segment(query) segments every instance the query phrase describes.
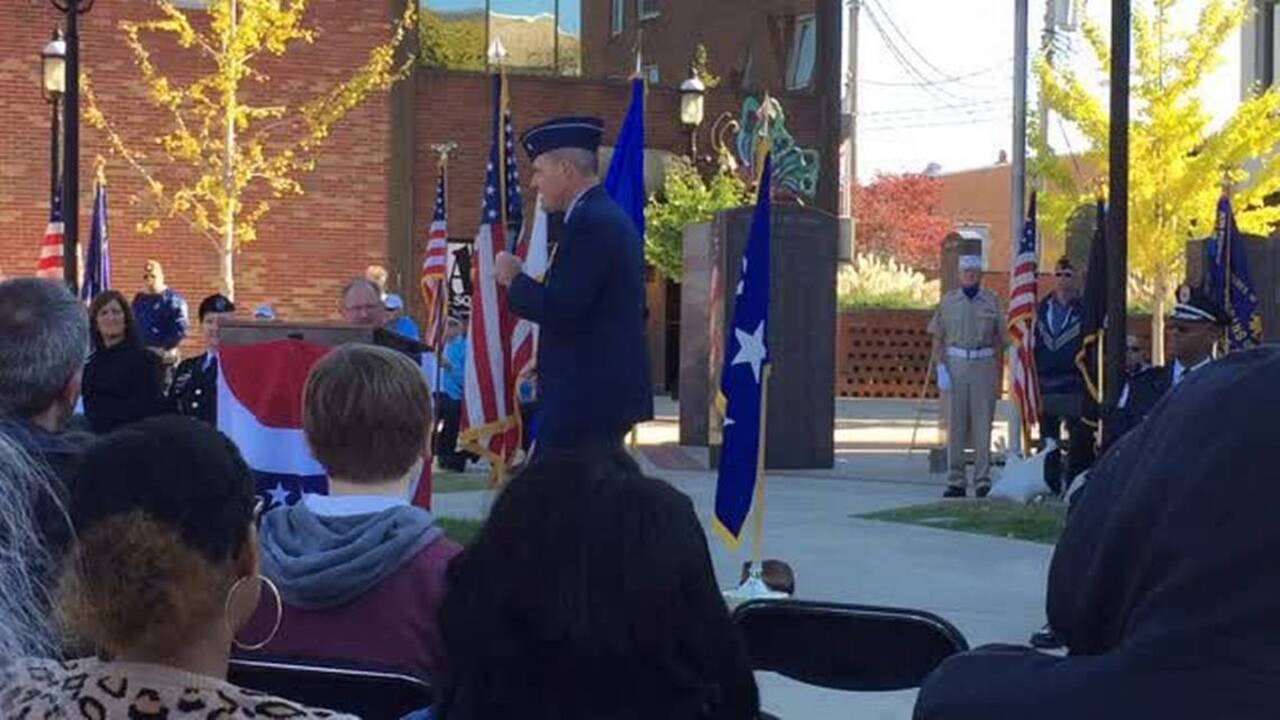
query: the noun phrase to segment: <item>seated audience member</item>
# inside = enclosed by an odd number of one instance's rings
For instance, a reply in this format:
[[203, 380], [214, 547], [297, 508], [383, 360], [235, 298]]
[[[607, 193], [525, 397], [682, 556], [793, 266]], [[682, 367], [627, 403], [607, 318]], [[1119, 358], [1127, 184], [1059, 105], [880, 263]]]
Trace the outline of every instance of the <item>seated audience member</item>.
[[139, 337], [134, 316], [123, 296], [118, 291], [106, 291], [95, 298], [89, 307], [90, 331], [93, 351], [84, 369], [83, 382], [84, 409], [93, 433], [104, 434], [135, 421], [164, 412], [166, 405], [164, 394], [165, 369], [160, 357], [144, 348]]
[[10, 438], [0, 431], [0, 694], [5, 686], [4, 667], [13, 659], [23, 657], [55, 657], [58, 651], [53, 621], [48, 611], [50, 606], [48, 579], [39, 569], [49, 565], [45, 543], [36, 520], [36, 505], [47, 492], [49, 478], [45, 477], [44, 468]]
[[1072, 513], [1054, 554], [1047, 588], [1049, 621], [1070, 652], [1065, 658], [1007, 646], [983, 648], [948, 659], [922, 687], [914, 717], [923, 720], [1069, 720], [1131, 717], [1252, 720], [1280, 717], [1280, 581], [1273, 568], [1280, 551], [1280, 527], [1271, 504], [1280, 452], [1271, 418], [1280, 403], [1280, 349], [1270, 347], [1232, 354], [1201, 369], [1180, 383], [1176, 396], [1157, 405], [1149, 417], [1109, 450], [1091, 472], [1088, 491]]
[[690, 499], [664, 482], [644, 476], [625, 452], [600, 450], [584, 456], [549, 452], [516, 477], [497, 499], [489, 519], [476, 540], [450, 568], [450, 587], [441, 615], [449, 672], [434, 715], [445, 720], [588, 720], [754, 720], [759, 714], [758, 690], [747, 659], [714, 576], [706, 540]]
[[75, 459], [92, 437], [86, 433], [69, 432], [66, 428], [79, 396], [89, 334], [89, 320], [82, 306], [63, 283], [33, 278], [16, 278], [0, 283], [0, 378], [0, 432], [5, 433], [27, 453], [47, 466], [50, 490], [37, 499], [37, 520], [51, 555], [60, 556], [72, 536], [61, 506], [67, 501], [66, 488], [71, 479]]
[[98, 648], [100, 656], [62, 662], [29, 658], [14, 662], [7, 687], [0, 694], [0, 718], [79, 717], [103, 719], [248, 717], [333, 718], [333, 713], [305, 708], [283, 699], [240, 688], [225, 681], [231, 644], [261, 641], [237, 637], [267, 583], [260, 580], [253, 474], [230, 441], [198, 420], [175, 416], [145, 420], [101, 439], [87, 450], [72, 498], [71, 515], [79, 536], [64, 566], [59, 592], [68, 635]]
[[[422, 471], [431, 420], [430, 393], [418, 369], [407, 357], [388, 349], [354, 344], [336, 348], [313, 366], [303, 392], [303, 422], [308, 445], [329, 476], [330, 496], [309, 495], [294, 507], [278, 508], [265, 515], [261, 534], [264, 573], [279, 585], [285, 606], [279, 634], [259, 652], [264, 656], [335, 662], [425, 676], [439, 668], [443, 654], [436, 615], [444, 594], [446, 566], [460, 549], [445, 536], [429, 512], [406, 502]], [[260, 607], [254, 626], [269, 629], [270, 609]]]

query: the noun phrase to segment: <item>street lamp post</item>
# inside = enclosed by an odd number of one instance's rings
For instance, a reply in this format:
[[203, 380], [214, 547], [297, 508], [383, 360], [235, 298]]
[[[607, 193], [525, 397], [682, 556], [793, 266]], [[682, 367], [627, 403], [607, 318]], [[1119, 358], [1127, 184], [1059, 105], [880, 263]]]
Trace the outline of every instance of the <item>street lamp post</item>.
[[64, 138], [62, 204], [64, 227], [64, 247], [63, 251], [64, 279], [74, 292], [78, 292], [78, 216], [79, 182], [78, 168], [79, 150], [79, 16], [91, 10], [95, 0], [52, 0], [53, 6], [64, 14], [66, 27], [63, 101], [64, 113]]
[[65, 65], [66, 47], [61, 28], [58, 28], [51, 39], [44, 47], [41, 53], [42, 96], [51, 107], [50, 166], [50, 203], [58, 192], [59, 178], [59, 129], [60, 103], [65, 90]]
[[696, 164], [698, 160], [697, 153], [697, 131], [704, 121], [705, 113], [705, 101], [706, 85], [698, 76], [696, 69], [691, 68], [691, 76], [680, 85], [679, 90], [681, 94], [680, 107], [680, 118], [681, 122], [689, 133], [689, 151], [690, 159]]

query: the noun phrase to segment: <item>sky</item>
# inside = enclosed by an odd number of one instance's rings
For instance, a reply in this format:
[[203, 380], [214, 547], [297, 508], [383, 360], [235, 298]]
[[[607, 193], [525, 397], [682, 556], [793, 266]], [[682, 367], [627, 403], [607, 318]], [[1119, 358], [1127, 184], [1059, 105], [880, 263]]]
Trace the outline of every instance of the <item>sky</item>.
[[[1014, 1], [1007, 0], [863, 0], [859, 38], [860, 76], [859, 80], [858, 177], [865, 182], [877, 172], [919, 172], [935, 162], [946, 172], [992, 165], [1012, 144], [1013, 49]], [[1240, 40], [1238, 32], [1221, 49], [1223, 64], [1204, 80], [1199, 93], [1220, 123], [1240, 99]], [[1070, 62], [1100, 96], [1105, 97], [1106, 82], [1084, 38], [1075, 32], [1065, 62]], [[1084, 149], [1085, 141], [1064, 122], [1050, 118], [1050, 142], [1059, 153]], [[1030, 43], [1033, 50], [1039, 46], [1046, 0], [1030, 0]], [[1181, 0], [1174, 18], [1180, 28], [1191, 28], [1203, 0]], [[1089, 0], [1086, 14], [1108, 28], [1110, 2]], [[1034, 78], [1029, 84], [1029, 100], [1035, 102]], [[907, 63], [896, 57], [887, 39]]]
[[[556, 0], [490, 0], [491, 11], [504, 14], [519, 15], [554, 14], [556, 7]], [[560, 27], [565, 31], [576, 34], [580, 31], [580, 0], [560, 0]], [[421, 0], [421, 5], [437, 11], [483, 10], [486, 5], [485, 0]]]

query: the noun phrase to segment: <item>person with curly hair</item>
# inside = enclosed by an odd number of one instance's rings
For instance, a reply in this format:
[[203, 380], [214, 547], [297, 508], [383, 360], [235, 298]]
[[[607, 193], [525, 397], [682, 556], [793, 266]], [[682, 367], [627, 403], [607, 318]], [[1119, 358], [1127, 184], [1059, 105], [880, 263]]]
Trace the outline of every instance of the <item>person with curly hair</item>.
[[256, 523], [258, 514], [253, 474], [231, 441], [196, 419], [174, 416], [148, 419], [104, 437], [88, 449], [72, 494], [71, 517], [78, 536], [63, 567], [58, 593], [69, 639], [97, 649], [96, 656], [67, 661], [26, 658], [15, 662], [0, 695], [0, 717], [187, 718], [235, 717], [350, 718], [232, 685], [225, 680], [231, 646], [259, 645], [264, 639], [238, 637], [265, 587], [275, 595], [270, 583], [262, 580]]

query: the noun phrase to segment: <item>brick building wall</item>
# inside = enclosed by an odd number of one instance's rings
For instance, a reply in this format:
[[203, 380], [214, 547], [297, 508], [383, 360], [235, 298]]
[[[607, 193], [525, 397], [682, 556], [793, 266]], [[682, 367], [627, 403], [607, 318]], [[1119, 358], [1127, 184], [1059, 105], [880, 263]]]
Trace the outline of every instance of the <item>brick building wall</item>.
[[[278, 200], [259, 228], [259, 240], [245, 248], [237, 260], [237, 303], [246, 310], [270, 301], [287, 320], [335, 320], [340, 285], [372, 263], [387, 264], [394, 285], [413, 302], [424, 233], [432, 211], [437, 162], [431, 144], [452, 140], [460, 145], [452, 159], [449, 207], [452, 236], [470, 238], [478, 225], [484, 163], [489, 149], [489, 78], [479, 73], [419, 70], [409, 79], [411, 103], [400, 107], [390, 95], [374, 96], [336, 128], [318, 155], [316, 172], [300, 176], [306, 195]], [[0, 4], [0, 143], [4, 159], [0, 172], [0, 271], [12, 275], [32, 274], [48, 216], [49, 108], [40, 97], [38, 54], [59, 18], [47, 0], [6, 0]], [[119, 159], [107, 158], [113, 285], [130, 296], [140, 288], [143, 262], [152, 256], [165, 264], [170, 284], [185, 295], [193, 308], [203, 296], [218, 290], [218, 261], [214, 246], [180, 222], [169, 222], [155, 235], [140, 235], [134, 226], [145, 216], [129, 199], [143, 189], [140, 179]], [[355, 2], [312, 0], [306, 24], [320, 31], [315, 46], [296, 45], [285, 57], [265, 63], [273, 95], [294, 104], [330, 87], [365, 61], [369, 49], [387, 35], [398, 0]], [[136, 148], [169, 120], [152, 108], [118, 26], [120, 20], [150, 18], [154, 6], [142, 0], [100, 1], [82, 20], [82, 62], [110, 119]], [[606, 119], [606, 144], [612, 144], [628, 108], [630, 91], [626, 82], [513, 75], [510, 87], [517, 132], [560, 114], [596, 114]], [[678, 121], [679, 93], [668, 86], [648, 91], [647, 140], [650, 147], [683, 153], [689, 139]], [[94, 157], [108, 153], [99, 132], [81, 124], [81, 243], [88, 239]], [[804, 94], [783, 99], [794, 135], [805, 147], [817, 144], [816, 101]], [[170, 44], [155, 43], [155, 64], [177, 80], [204, 71], [199, 58]], [[722, 112], [739, 113], [744, 96], [724, 87], [709, 93], [699, 145], [709, 149], [709, 125]], [[399, 202], [392, 168], [402, 151], [412, 154], [406, 199]], [[392, 237], [391, 225], [402, 224], [409, 218], [414, 238]], [[519, 157], [522, 179], [527, 183], [532, 169], [522, 152]], [[395, 127], [408, 123], [408, 139], [394, 142]], [[414, 243], [414, 252], [388, 253], [406, 242]]]
[[612, 9], [614, 0], [582, 0], [582, 45], [584, 74], [588, 76], [626, 77], [633, 71], [637, 34], [642, 33], [644, 64], [658, 66], [661, 84], [677, 86], [688, 77], [690, 62], [699, 43], [707, 46], [711, 70], [732, 87], [739, 87], [750, 55], [751, 72], [747, 87], [780, 92], [783, 88], [795, 17], [814, 12], [815, 0], [644, 0], [647, 7], [657, 7], [657, 15], [640, 17], [640, 0], [624, 0], [625, 18], [622, 34], [614, 35], [612, 31]]
[[[490, 147], [491, 77], [478, 73], [443, 71], [420, 71], [417, 78], [417, 94], [415, 228], [426, 228], [433, 210], [437, 157], [431, 145], [453, 141], [459, 144], [450, 159], [450, 186], [448, 202], [450, 234], [460, 239], [472, 236], [478, 226], [485, 165]], [[605, 145], [613, 145], [629, 106], [631, 92], [628, 82], [517, 75], [509, 79], [509, 92], [517, 133], [560, 114], [599, 115], [605, 122]], [[678, 121], [679, 92], [669, 87], [652, 87], [646, 98], [646, 146], [683, 154], [688, 147], [688, 135]], [[790, 128], [802, 145], [813, 145], [817, 139], [816, 107], [812, 98], [797, 96], [786, 101]], [[739, 113], [744, 97], [723, 88], [707, 94], [706, 123], [700, 132], [699, 147], [709, 148], [709, 125], [723, 112]], [[524, 151], [517, 155], [522, 180], [527, 186], [532, 170]], [[525, 197], [531, 208], [535, 198]]]
[[[335, 296], [344, 278], [385, 257], [387, 216], [388, 102], [386, 95], [373, 97], [338, 126], [319, 155], [315, 172], [301, 177], [306, 195], [278, 200], [259, 229], [259, 240], [240, 253], [237, 275], [239, 304], [244, 307], [270, 301], [288, 318], [324, 318], [336, 312]], [[39, 239], [48, 220], [49, 108], [40, 97], [38, 53], [60, 18], [48, 0], [7, 0], [0, 4], [0, 139], [4, 160], [0, 176], [0, 263], [8, 274], [30, 274], [35, 268]], [[293, 105], [326, 90], [364, 62], [373, 45], [389, 36], [394, 0], [313, 0], [305, 23], [319, 32], [315, 45], [296, 44], [284, 57], [263, 62], [260, 67], [271, 77], [270, 96]], [[143, 262], [150, 256], [164, 263], [171, 285], [186, 295], [193, 308], [203, 296], [217, 290], [218, 260], [211, 243], [179, 222], [169, 222], [156, 234], [144, 237], [134, 227], [144, 214], [129, 199], [143, 188], [140, 179], [118, 158], [107, 162], [113, 285], [130, 295], [140, 287]], [[98, 1], [81, 22], [82, 70], [91, 76], [104, 111], [133, 147], [146, 149], [146, 134], [167, 128], [168, 115], [153, 109], [118, 25], [124, 19], [140, 20], [158, 15], [153, 4], [139, 0]], [[81, 123], [81, 242], [87, 242], [92, 197], [94, 157], [108, 154], [100, 133]], [[208, 70], [208, 62], [153, 35], [155, 65], [178, 81]]]

